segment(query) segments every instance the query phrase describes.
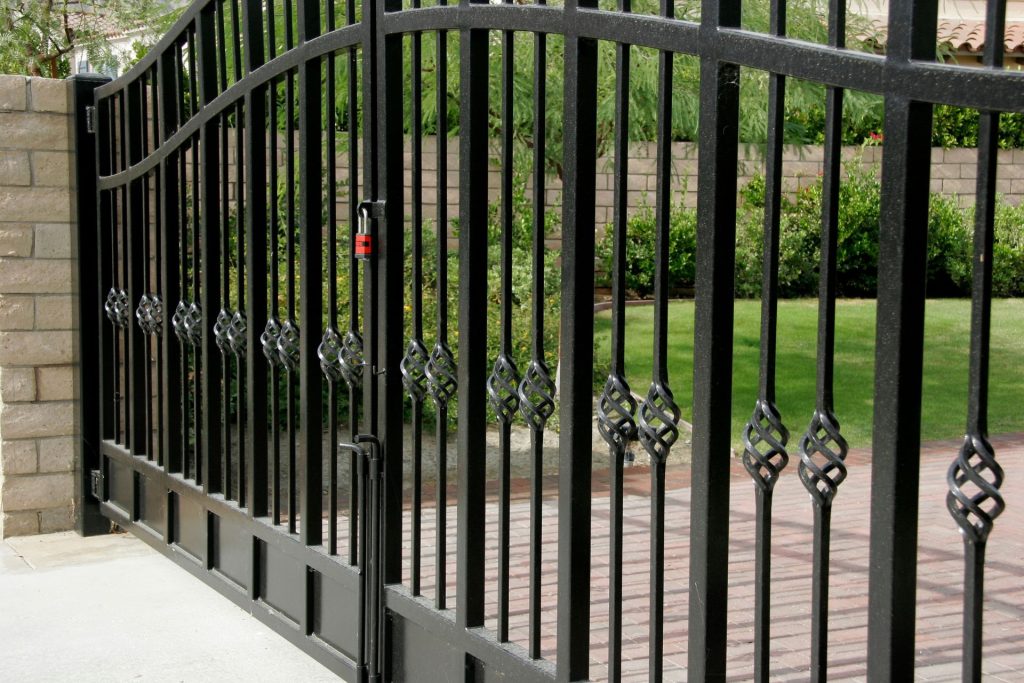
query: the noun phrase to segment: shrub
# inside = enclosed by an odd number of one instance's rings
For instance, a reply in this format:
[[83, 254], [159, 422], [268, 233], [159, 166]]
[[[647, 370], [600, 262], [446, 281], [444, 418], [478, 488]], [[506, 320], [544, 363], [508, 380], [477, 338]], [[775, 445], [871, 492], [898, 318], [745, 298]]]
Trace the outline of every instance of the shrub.
[[[979, 114], [978, 110], [939, 104], [934, 107], [933, 122], [932, 145], [938, 147], [976, 147], [978, 142]], [[999, 135], [999, 145], [1001, 149], [1024, 148], [1024, 113], [1005, 113], [1000, 116]]]
[[[655, 256], [657, 229], [654, 209], [645, 203], [627, 220], [625, 287], [630, 297], [648, 298], [654, 292]], [[674, 291], [693, 288], [695, 280], [696, 228], [696, 212], [680, 203], [672, 206], [670, 213], [669, 236], [669, 290]], [[610, 287], [613, 262], [613, 228], [609, 224], [604, 236], [596, 246], [596, 256], [603, 272], [597, 283]]]
[[1024, 295], [1024, 205], [1011, 206], [1001, 202], [997, 207], [995, 222], [995, 236], [993, 267], [993, 296], [1007, 297]]
[[[821, 187], [819, 183], [798, 192], [794, 198], [785, 197], [781, 207], [780, 225], [779, 284], [780, 296], [787, 297], [808, 296], [815, 291], [817, 280], [817, 263], [820, 251], [820, 203]], [[755, 297], [760, 295], [762, 274], [765, 186], [763, 176], [757, 176], [741, 190], [737, 217], [736, 294], [740, 297]]]
[[[840, 296], [854, 297], [873, 296], [877, 281], [878, 230], [880, 187], [875, 171], [863, 170], [857, 164], [847, 168], [848, 176], [839, 185], [839, 226], [837, 260], [837, 290]], [[817, 292], [820, 256], [821, 222], [823, 184], [820, 179], [791, 196], [782, 197], [780, 224], [779, 290], [782, 297], [812, 296]], [[742, 190], [737, 229], [737, 296], [756, 296], [760, 293], [764, 211], [764, 180], [757, 178]]]
[[[877, 272], [881, 187], [877, 172], [852, 163], [840, 185], [839, 227], [837, 261], [837, 293], [843, 297], [874, 297], [877, 292]], [[817, 296], [819, 279], [822, 199], [823, 186], [821, 179], [782, 199], [780, 220], [779, 293], [784, 298]], [[971, 293], [973, 209], [961, 210], [955, 198], [932, 193], [928, 217], [927, 292], [930, 297], [967, 296]], [[736, 296], [757, 298], [761, 291], [765, 194], [765, 179], [759, 175], [739, 190], [736, 233]], [[994, 256], [993, 295], [1001, 297], [1024, 295], [1024, 206], [1012, 206], [999, 200], [996, 211]], [[653, 292], [655, 226], [653, 211], [645, 205], [628, 221], [626, 285], [632, 295], [646, 297]], [[672, 208], [670, 270], [673, 286], [692, 286], [695, 249], [696, 213], [680, 206]], [[598, 260], [607, 273], [611, 271], [612, 240], [610, 227], [598, 246]]]
[[[929, 230], [927, 264], [927, 295], [934, 297], [963, 296], [969, 292], [971, 252], [971, 237], [965, 212], [961, 209], [954, 198], [932, 193], [929, 205]], [[963, 287], [963, 273], [966, 269], [967, 287]]]

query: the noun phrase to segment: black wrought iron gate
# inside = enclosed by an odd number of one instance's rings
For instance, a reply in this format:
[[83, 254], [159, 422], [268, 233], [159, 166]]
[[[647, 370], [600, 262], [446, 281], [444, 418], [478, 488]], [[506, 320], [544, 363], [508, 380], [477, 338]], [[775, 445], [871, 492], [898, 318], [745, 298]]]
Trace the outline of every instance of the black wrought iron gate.
[[[935, 2], [893, 0], [886, 56], [845, 50], [845, 3], [829, 3], [827, 45], [786, 39], [785, 1], [771, 0], [769, 33], [741, 28], [740, 0], [703, 0], [697, 21], [663, 0], [656, 14], [633, 13], [629, 0], [519, 3], [363, 1], [196, 0], [155, 48], [121, 79], [76, 78], [83, 413], [82, 529], [96, 532], [108, 518], [138, 535], [349, 680], [579, 680], [606, 674], [591, 668], [592, 646], [607, 651], [608, 678], [622, 678], [622, 461], [628, 440], [637, 437], [652, 458], [648, 678], [663, 678], [665, 463], [681, 418], [668, 378], [668, 214], [672, 200], [671, 120], [674, 53], [699, 58], [700, 119], [688, 645], [689, 680], [722, 680], [726, 667], [730, 434], [739, 64], [770, 73], [761, 390], [745, 439], [744, 462], [757, 485], [758, 519], [755, 677], [768, 679], [771, 494], [787, 456], [788, 433], [773, 402], [783, 104], [787, 76], [827, 85], [818, 401], [799, 449], [801, 479], [812, 496], [815, 525], [812, 677], [826, 679], [830, 503], [846, 473], [846, 445], [832, 407], [840, 135], [844, 87], [883, 94], [886, 99], [873, 456], [869, 678], [880, 681], [910, 681], [913, 669], [924, 280], [931, 102], [981, 108], [969, 434], [950, 472], [950, 509], [963, 529], [967, 552], [964, 677], [978, 679], [981, 669], [981, 580], [986, 537], [1001, 507], [1001, 471], [986, 440], [985, 416], [997, 112], [1022, 109], [1022, 74], [1001, 71], [1005, 0], [990, 0], [984, 69], [935, 64]], [[659, 51], [654, 377], [644, 400], [635, 399], [624, 377], [624, 286], [631, 53], [642, 47]], [[594, 401], [594, 282], [599, 42], [614, 43], [614, 253], [610, 374]], [[533, 349], [512, 348], [513, 114], [513, 48], [530, 41], [534, 53], [530, 314]], [[518, 418], [532, 434], [528, 630], [516, 645], [509, 634], [509, 437]], [[545, 346], [545, 167], [546, 115], [552, 95], [561, 98], [560, 350]], [[593, 416], [610, 449], [610, 556], [607, 595], [591, 595]], [[429, 405], [436, 427], [433, 596], [423, 596], [423, 412]], [[488, 293], [489, 145], [501, 147], [499, 292]], [[497, 573], [488, 574], [486, 425], [490, 418], [499, 427]], [[543, 522], [543, 437], [556, 410], [554, 358], [558, 363], [557, 526], [549, 533]], [[447, 441], [451, 424], [457, 435], [455, 601], [449, 605]], [[458, 217], [447, 213], [449, 106], [458, 92]], [[542, 574], [557, 567], [557, 630], [553, 642], [541, 642]], [[448, 240], [457, 222], [457, 339], [449, 329]], [[591, 644], [591, 600], [608, 601], [608, 644]], [[548, 40], [562, 45], [564, 87], [548, 93]], [[488, 350], [488, 306], [498, 306], [500, 348], [495, 358]], [[423, 167], [425, 120], [434, 120], [436, 169]], [[436, 215], [425, 216], [423, 177], [436, 171]], [[490, 52], [500, 52], [500, 102], [491, 102]], [[424, 309], [426, 281], [439, 293], [436, 311]], [[496, 590], [496, 614], [484, 615], [489, 590]], [[557, 535], [557, 551], [542, 554], [547, 533]], [[422, 70], [424, 44], [432, 49], [431, 71]], [[406, 399], [411, 400], [411, 431], [404, 428]], [[460, 42], [449, 58], [449, 32]]]

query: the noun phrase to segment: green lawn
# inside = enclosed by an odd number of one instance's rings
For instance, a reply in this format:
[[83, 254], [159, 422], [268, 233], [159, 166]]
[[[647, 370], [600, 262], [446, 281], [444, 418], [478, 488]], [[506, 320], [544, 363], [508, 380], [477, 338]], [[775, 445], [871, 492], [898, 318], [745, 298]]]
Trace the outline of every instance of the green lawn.
[[[926, 310], [922, 435], [925, 440], [952, 438], [963, 434], [966, 411], [970, 315], [968, 300], [928, 300]], [[871, 433], [875, 329], [875, 302], [871, 300], [842, 300], [837, 303], [835, 409], [843, 431], [852, 448], [870, 446]], [[779, 303], [777, 395], [779, 408], [794, 444], [807, 425], [814, 408], [817, 306], [815, 300], [787, 300]], [[994, 301], [992, 319], [989, 426], [991, 434], [1024, 431], [1024, 298]], [[753, 300], [736, 301], [732, 423], [737, 445], [756, 398], [759, 358], [760, 301]], [[669, 383], [687, 421], [692, 414], [693, 302], [673, 302], [669, 310]], [[653, 306], [627, 307], [626, 375], [634, 393], [645, 395], [651, 379]], [[609, 358], [610, 312], [597, 314], [595, 343], [599, 366]]]

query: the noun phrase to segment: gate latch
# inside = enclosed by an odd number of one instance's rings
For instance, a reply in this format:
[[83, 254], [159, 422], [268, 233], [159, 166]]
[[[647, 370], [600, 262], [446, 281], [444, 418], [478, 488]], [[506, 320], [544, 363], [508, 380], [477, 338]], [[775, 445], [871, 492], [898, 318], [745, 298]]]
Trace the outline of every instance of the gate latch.
[[354, 254], [357, 259], [368, 260], [374, 256], [374, 241], [371, 229], [372, 221], [383, 218], [384, 212], [384, 202], [367, 200], [360, 203], [357, 208], [358, 220], [357, 234], [355, 235]]
[[90, 493], [96, 500], [103, 501], [103, 474], [101, 469], [90, 470]]

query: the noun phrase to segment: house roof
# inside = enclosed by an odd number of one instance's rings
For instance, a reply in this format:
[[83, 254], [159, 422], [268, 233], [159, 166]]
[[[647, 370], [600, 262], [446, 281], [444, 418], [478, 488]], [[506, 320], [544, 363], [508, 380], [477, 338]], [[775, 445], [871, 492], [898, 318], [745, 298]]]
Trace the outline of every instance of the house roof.
[[[945, 19], [939, 21], [936, 34], [938, 43], [948, 45], [954, 52], [980, 54], [984, 49], [986, 23], [980, 20], [958, 19]], [[1004, 50], [1007, 55], [1014, 53], [1024, 54], [1024, 23], [1006, 23], [1004, 35]], [[883, 21], [875, 21], [873, 32], [862, 37], [883, 48], [887, 41], [887, 35]]]
[[[984, 48], [986, 26], [984, 21], [970, 20], [944, 20], [939, 22], [937, 32], [938, 42], [947, 44], [954, 50], [963, 52], [978, 53], [982, 52]], [[1006, 53], [1024, 53], [1024, 23], [1006, 23], [1004, 38], [1004, 48]]]
[[113, 17], [94, 11], [80, 11], [78, 12], [69, 12], [68, 21], [71, 29], [76, 31], [84, 27], [99, 33], [107, 38], [119, 37], [134, 30], [144, 28], [143, 24], [139, 24], [126, 30], [125, 26]]

